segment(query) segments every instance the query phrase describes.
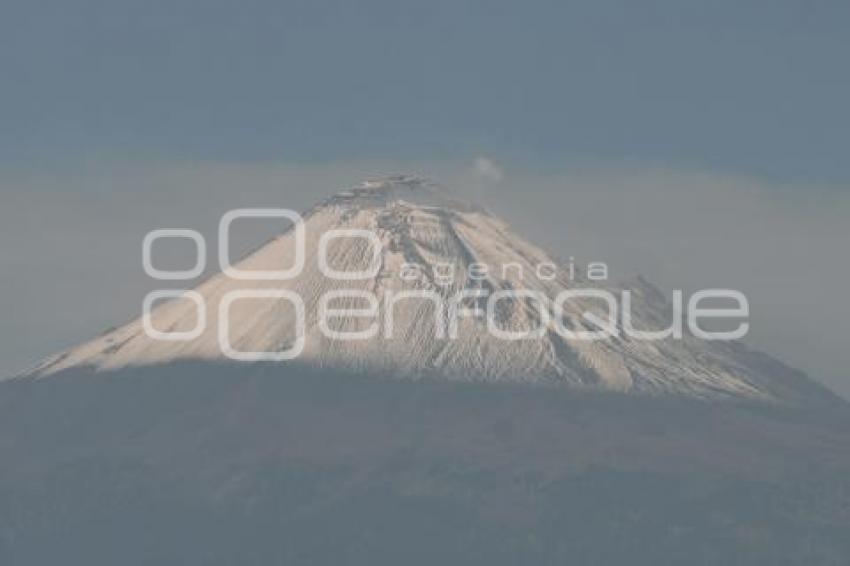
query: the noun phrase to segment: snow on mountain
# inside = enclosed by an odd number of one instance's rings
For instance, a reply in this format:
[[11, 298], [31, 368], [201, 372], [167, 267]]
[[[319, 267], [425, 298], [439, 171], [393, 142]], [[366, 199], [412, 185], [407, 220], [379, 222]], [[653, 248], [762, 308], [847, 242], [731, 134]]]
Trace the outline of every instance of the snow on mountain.
[[[708, 342], [691, 336], [657, 341], [636, 340], [625, 336], [596, 341], [567, 339], [555, 331], [553, 320], [533, 339], [509, 340], [494, 336], [481, 316], [458, 317], [456, 338], [442, 337], [435, 303], [423, 297], [398, 298], [401, 292], [433, 292], [448, 299], [467, 289], [483, 294], [522, 288], [553, 297], [563, 290], [599, 286], [579, 270], [573, 277], [563, 269], [546, 270], [546, 278], [536, 276], [539, 265], [565, 264], [513, 232], [507, 224], [481, 208], [458, 201], [424, 178], [396, 176], [365, 183], [336, 195], [304, 214], [305, 260], [303, 271], [293, 279], [249, 281], [218, 273], [195, 288], [205, 304], [206, 327], [197, 339], [165, 342], [146, 335], [141, 318], [51, 358], [30, 372], [30, 376], [48, 376], [69, 368], [90, 366], [102, 370], [187, 360], [227, 361], [219, 342], [219, 307], [226, 295], [235, 291], [294, 292], [305, 301], [304, 347], [297, 359], [315, 366], [386, 372], [402, 377], [438, 376], [453, 380], [511, 381], [568, 385], [572, 388], [655, 394], [680, 394], [694, 397], [790, 400], [820, 389], [796, 371], [734, 342]], [[235, 351], [281, 351], [296, 344], [295, 310], [285, 298], [240, 299], [230, 304], [228, 340]], [[322, 298], [329, 292], [342, 290], [366, 291], [376, 297], [383, 317], [393, 296], [391, 333], [380, 318], [376, 337], [347, 341], [327, 338], [317, 318]], [[362, 280], [338, 280], [325, 277], [317, 262], [321, 235], [332, 229], [370, 230], [381, 242], [376, 275]], [[623, 287], [632, 290], [634, 327], [641, 329], [667, 328], [671, 320], [668, 298], [640, 278]], [[292, 228], [234, 265], [239, 271], [278, 270], [294, 264], [296, 232]], [[328, 265], [342, 272], [365, 270], [371, 265], [372, 247], [362, 238], [337, 238], [327, 244]], [[152, 327], [164, 332], [190, 331], [196, 325], [196, 304], [180, 299], [162, 303], [152, 312]], [[511, 330], [535, 328], [541, 316], [531, 300], [501, 300], [495, 313], [500, 328]], [[594, 330], [581, 315], [600, 308], [595, 301], [569, 301], [563, 320], [565, 327]], [[377, 323], [373, 316], [335, 318], [333, 329], [341, 332], [368, 331]], [[347, 296], [327, 303], [329, 308], [363, 309], [369, 305], [366, 298]], [[467, 309], [484, 308], [484, 299], [469, 296], [459, 304]], [[410, 265], [422, 266], [414, 275]], [[622, 288], [606, 284], [617, 294]], [[446, 277], [453, 268], [453, 281]]]

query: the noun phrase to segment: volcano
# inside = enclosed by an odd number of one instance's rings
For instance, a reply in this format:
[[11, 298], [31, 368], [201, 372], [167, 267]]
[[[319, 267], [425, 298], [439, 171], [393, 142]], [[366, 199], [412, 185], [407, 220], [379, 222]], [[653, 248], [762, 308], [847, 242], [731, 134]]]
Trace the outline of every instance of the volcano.
[[[191, 339], [171, 340], [152, 337], [143, 317], [48, 359], [19, 378], [0, 382], [0, 564], [14, 566], [53, 564], [119, 565], [235, 565], [629, 564], [844, 565], [850, 561], [850, 415], [846, 403], [798, 371], [736, 342], [702, 340], [690, 334], [647, 342], [622, 336], [596, 341], [570, 339], [555, 324], [593, 330], [588, 314], [600, 305], [576, 300], [565, 312], [541, 314], [540, 306], [520, 298], [502, 302], [495, 316], [502, 331], [540, 330], [524, 340], [503, 340], [478, 316], [459, 317], [455, 337], [440, 334], [435, 300], [409, 297], [392, 304], [392, 328], [376, 323], [371, 307], [407, 291], [450, 300], [465, 291], [531, 290], [547, 297], [582, 287], [632, 292], [633, 326], [654, 331], [672, 324], [671, 301], [642, 278], [617, 286], [568, 269], [536, 269], [565, 263], [515, 234], [506, 223], [484, 209], [461, 202], [420, 177], [396, 176], [367, 182], [341, 192], [304, 214], [303, 269], [290, 279], [260, 279], [258, 273], [283, 270], [297, 264], [299, 229], [296, 224], [231, 267], [202, 281], [190, 294], [156, 305], [147, 322], [160, 334], [191, 333]], [[319, 317], [324, 297], [342, 291], [328, 308], [369, 313], [334, 318], [334, 332], [370, 333], [360, 340], [335, 339]], [[379, 245], [356, 236], [319, 242], [331, 230], [360, 230], [376, 235]], [[328, 268], [344, 273], [364, 272], [359, 279], [327, 277]], [[293, 299], [303, 300], [303, 333]], [[475, 294], [461, 306], [475, 312]], [[416, 277], [401, 276], [413, 264]]]
[[[587, 312], [605, 318], [598, 300], [572, 300], [557, 314], [551, 304], [537, 305], [526, 296], [504, 298], [493, 311], [498, 332], [481, 316], [456, 317], [452, 336], [447, 336], [446, 304], [482, 313], [487, 294], [519, 290], [551, 299], [570, 289], [603, 288], [618, 296], [628, 290], [633, 327], [654, 330], [672, 325], [672, 305], [660, 291], [640, 277], [620, 285], [606, 284], [574, 270], [556, 269], [567, 263], [516, 234], [507, 223], [482, 208], [460, 201], [435, 183], [417, 176], [401, 175], [366, 182], [339, 193], [305, 213], [302, 234], [292, 227], [226, 270], [207, 279], [195, 289], [197, 301], [177, 300], [160, 305], [151, 316], [151, 327], [185, 333], [198, 325], [198, 303], [208, 324], [198, 336], [188, 341], [161, 340], [146, 334], [141, 318], [43, 362], [27, 375], [44, 377], [68, 369], [86, 367], [107, 370], [184, 361], [225, 361], [241, 352], [276, 352], [289, 349], [300, 338], [298, 360], [314, 367], [392, 374], [400, 378], [437, 377], [454, 380], [494, 382], [514, 381], [564, 386], [576, 389], [709, 398], [758, 399], [782, 403], [830, 398], [830, 394], [798, 372], [737, 342], [702, 340], [690, 335], [660, 340], [635, 340], [623, 335], [604, 340], [577, 339], [556, 331], [556, 317], [564, 329], [592, 331]], [[366, 336], [373, 322], [362, 316], [338, 317], [334, 330], [360, 339], [330, 338], [317, 316], [328, 293], [339, 293], [326, 307], [350, 312], [365, 308], [368, 296], [384, 308], [384, 324], [370, 336]], [[295, 277], [282, 280], [260, 279], [254, 275], [278, 271], [296, 263], [300, 245], [303, 267]], [[321, 246], [322, 235], [335, 230], [368, 231], [378, 239], [374, 244], [361, 237], [336, 238]], [[539, 330], [525, 339], [506, 339], [500, 332], [517, 332]], [[303, 321], [283, 293], [303, 300]], [[340, 274], [366, 273], [357, 279], [328, 277], [329, 268]], [[227, 295], [243, 297], [221, 311]], [[222, 339], [220, 316], [227, 316], [227, 331]]]

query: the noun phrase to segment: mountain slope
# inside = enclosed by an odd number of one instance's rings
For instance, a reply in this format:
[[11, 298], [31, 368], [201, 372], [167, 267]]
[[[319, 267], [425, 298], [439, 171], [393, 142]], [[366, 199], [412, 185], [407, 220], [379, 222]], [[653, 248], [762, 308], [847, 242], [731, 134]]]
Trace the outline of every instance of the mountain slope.
[[807, 411], [765, 404], [707, 403], [684, 398], [585, 393], [515, 385], [402, 380], [313, 370], [295, 364], [181, 363], [99, 372], [67, 370], [61, 379], [15, 380], [0, 385], [0, 564], [16, 566], [64, 563], [93, 565], [382, 564], [610, 564], [615, 565], [700, 564], [839, 566], [850, 561], [850, 423], [847, 412]]

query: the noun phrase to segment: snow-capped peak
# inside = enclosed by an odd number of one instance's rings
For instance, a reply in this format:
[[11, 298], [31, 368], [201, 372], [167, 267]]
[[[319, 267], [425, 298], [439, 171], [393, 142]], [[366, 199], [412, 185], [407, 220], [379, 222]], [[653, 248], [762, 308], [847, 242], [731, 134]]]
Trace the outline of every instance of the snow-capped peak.
[[414, 174], [395, 174], [382, 177], [367, 179], [349, 189], [340, 191], [320, 206], [327, 206], [368, 207], [366, 208], [384, 207], [396, 202], [404, 202], [425, 207], [438, 207], [460, 211], [481, 211], [481, 208], [454, 195], [446, 188], [425, 176]]
[[[587, 281], [558, 268], [563, 263], [513, 232], [507, 223], [473, 205], [462, 202], [438, 185], [420, 176], [397, 175], [365, 181], [332, 197], [304, 215], [304, 241], [299, 243], [297, 231], [290, 230], [235, 264], [241, 272], [280, 270], [297, 262], [296, 246], [303, 245], [304, 267], [296, 277], [283, 280], [234, 279], [222, 272], [201, 283], [192, 293], [193, 300], [178, 299], [160, 304], [152, 313], [148, 325], [163, 333], [188, 332], [205, 319], [204, 327], [190, 340], [163, 340], [151, 337], [141, 318], [45, 361], [29, 375], [46, 376], [69, 368], [90, 366], [100, 370], [193, 359], [230, 361], [237, 353], [289, 351], [299, 343], [298, 361], [319, 366], [388, 373], [404, 378], [428, 375], [446, 379], [559, 384], [575, 388], [701, 397], [788, 400], [817, 388], [792, 369], [734, 343], [705, 342], [688, 335], [679, 340], [641, 341], [621, 337], [600, 341], [575, 340], [556, 331], [556, 323], [582, 328], [589, 305], [577, 301], [555, 322], [552, 312], [543, 313], [522, 297], [503, 301], [494, 312], [500, 328], [514, 331], [541, 325], [532, 339], [508, 340], [496, 335], [487, 322], [474, 315], [478, 299], [466, 296], [455, 305], [473, 313], [455, 320], [454, 335], [446, 336], [443, 306], [427, 297], [450, 300], [466, 290], [487, 295], [506, 290], [528, 290], [552, 298]], [[670, 321], [669, 309], [659, 292], [643, 280], [637, 280], [632, 309], [633, 325], [653, 329]], [[336, 332], [366, 337], [358, 340], [334, 338], [321, 314], [333, 292], [339, 295], [330, 308], [355, 310], [374, 307], [379, 313], [335, 319]], [[322, 236], [340, 228], [373, 234], [381, 246], [373, 247], [360, 238], [336, 239], [330, 246]], [[327, 277], [328, 266], [339, 273], [368, 272], [368, 277], [345, 279]], [[302, 319], [291, 301], [292, 295], [303, 301]], [[415, 277], [404, 274], [416, 265]], [[541, 264], [547, 266], [545, 278], [539, 271]]]

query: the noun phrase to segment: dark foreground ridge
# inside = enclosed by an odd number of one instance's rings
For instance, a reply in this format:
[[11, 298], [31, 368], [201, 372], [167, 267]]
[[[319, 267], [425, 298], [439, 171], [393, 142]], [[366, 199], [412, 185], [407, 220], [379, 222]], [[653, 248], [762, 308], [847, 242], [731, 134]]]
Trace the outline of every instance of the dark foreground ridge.
[[45, 379], [0, 382], [0, 565], [283, 564], [630, 564], [850, 564], [850, 413], [840, 404], [815, 410], [610, 394], [584, 394], [543, 388], [367, 378], [292, 367], [187, 363], [98, 374], [79, 370]]

